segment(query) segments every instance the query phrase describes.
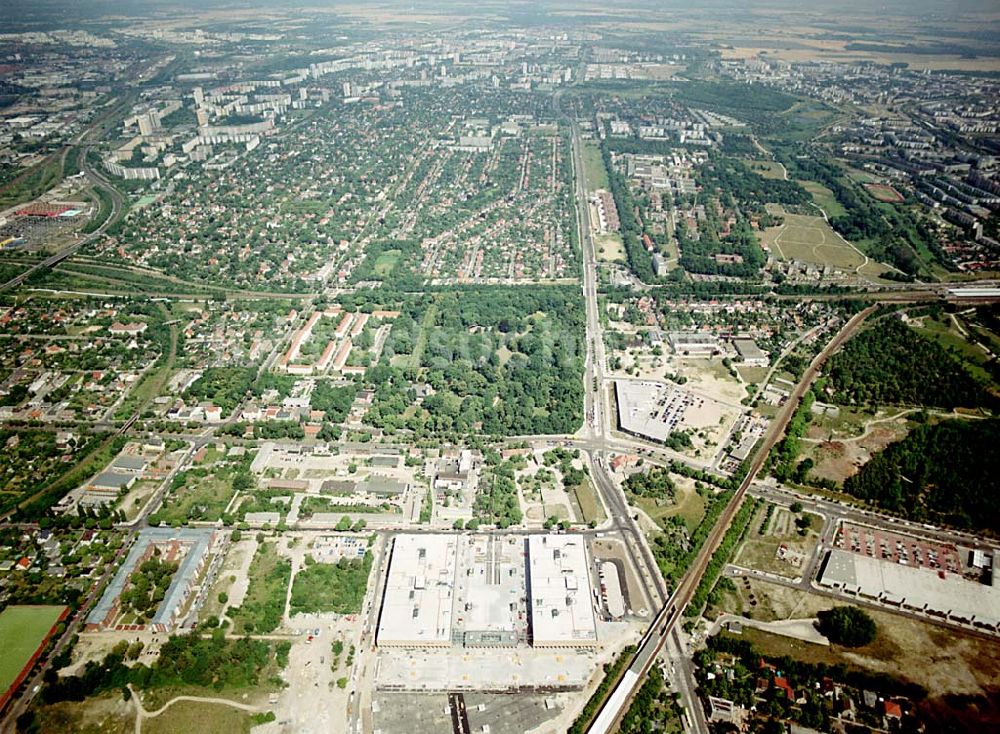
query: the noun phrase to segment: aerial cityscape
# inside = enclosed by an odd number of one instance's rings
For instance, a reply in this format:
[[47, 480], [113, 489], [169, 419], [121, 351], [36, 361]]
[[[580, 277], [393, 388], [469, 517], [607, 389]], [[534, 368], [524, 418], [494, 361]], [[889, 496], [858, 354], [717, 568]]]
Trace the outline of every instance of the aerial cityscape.
[[988, 0], [818, 3], [781, 0], [506, 1], [0, 0], [0, 733], [746, 734], [1000, 733], [1000, 140], [1000, 6]]

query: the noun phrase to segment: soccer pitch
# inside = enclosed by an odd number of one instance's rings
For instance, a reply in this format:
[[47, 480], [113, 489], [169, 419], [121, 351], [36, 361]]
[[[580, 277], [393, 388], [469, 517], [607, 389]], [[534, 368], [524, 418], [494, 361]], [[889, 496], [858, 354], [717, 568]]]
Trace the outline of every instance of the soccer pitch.
[[6, 692], [45, 639], [49, 631], [56, 623], [65, 608], [61, 606], [44, 606], [26, 605], [9, 607], [0, 614], [0, 649], [3, 653], [0, 657], [0, 694]]

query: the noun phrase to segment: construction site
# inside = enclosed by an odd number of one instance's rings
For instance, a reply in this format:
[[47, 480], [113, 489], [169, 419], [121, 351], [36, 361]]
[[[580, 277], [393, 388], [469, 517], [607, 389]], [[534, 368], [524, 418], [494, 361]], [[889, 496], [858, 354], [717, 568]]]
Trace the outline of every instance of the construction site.
[[[376, 679], [380, 690], [569, 691], [585, 686], [602, 656], [619, 647], [635, 629], [630, 622], [608, 619], [603, 601], [608, 589], [583, 538], [557, 534], [519, 535], [467, 534], [400, 534], [392, 540], [378, 614], [376, 642], [379, 653]], [[612, 606], [624, 607], [620, 598]]]

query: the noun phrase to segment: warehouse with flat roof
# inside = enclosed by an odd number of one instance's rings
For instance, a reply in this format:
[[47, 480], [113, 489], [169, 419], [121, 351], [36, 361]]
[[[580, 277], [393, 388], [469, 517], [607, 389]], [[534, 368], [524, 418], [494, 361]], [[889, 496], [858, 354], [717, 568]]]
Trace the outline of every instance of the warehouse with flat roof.
[[460, 536], [441, 534], [399, 535], [394, 538], [377, 631], [377, 644], [382, 647], [446, 647], [452, 643], [452, 611], [456, 572], [456, 548]]
[[618, 418], [618, 427], [624, 432], [651, 440], [663, 442], [674, 432], [683, 429], [686, 414], [696, 401], [693, 395], [676, 387], [653, 381], [620, 379], [615, 379], [614, 384]]
[[957, 574], [889, 562], [839, 549], [832, 549], [826, 558], [819, 579], [822, 585], [885, 604], [996, 630], [1000, 629], [1000, 587], [967, 580]]
[[[377, 627], [376, 644], [386, 648], [511, 647], [527, 644], [537, 647], [570, 647], [591, 646], [597, 643], [595, 608], [597, 596], [591, 582], [584, 538], [554, 534], [534, 536], [482, 534], [400, 534], [393, 538]], [[620, 592], [613, 592], [612, 608], [624, 607]]]
[[719, 350], [718, 338], [714, 334], [695, 332], [670, 332], [668, 336], [668, 342], [676, 354], [703, 356], [713, 354]]
[[525, 587], [524, 538], [519, 536], [488, 535], [462, 536], [458, 550], [458, 568], [454, 618], [455, 624], [453, 637], [467, 647], [513, 647], [527, 639], [527, 626], [525, 600]]
[[543, 535], [528, 537], [528, 579], [531, 639], [533, 647], [583, 647], [597, 645], [596, 620], [593, 607], [589, 569], [583, 538], [567, 535]]

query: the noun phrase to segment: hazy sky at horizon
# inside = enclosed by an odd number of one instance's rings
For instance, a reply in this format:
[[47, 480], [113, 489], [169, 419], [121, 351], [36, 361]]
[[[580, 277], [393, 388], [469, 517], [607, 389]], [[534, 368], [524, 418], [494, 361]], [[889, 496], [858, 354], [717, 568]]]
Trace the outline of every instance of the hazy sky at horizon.
[[96, 19], [102, 16], [143, 16], [207, 10], [335, 8], [346, 5], [368, 5], [401, 9], [401, 14], [413, 10], [432, 13], [437, 10], [471, 17], [509, 13], [517, 22], [546, 23], [549, 11], [561, 11], [551, 20], [567, 19], [567, 12], [574, 9], [605, 10], [610, 14], [622, 9], [660, 10], [697, 17], [717, 18], [731, 12], [734, 19], [770, 9], [777, 12], [816, 13], [829, 22], [838, 22], [848, 26], [854, 21], [864, 19], [874, 34], [880, 30], [871, 17], [914, 15], [914, 21], [930, 19], [959, 20], [964, 16], [974, 15], [977, 25], [975, 31], [981, 34], [996, 33], [1000, 44], [1000, 0], [837, 0], [832, 3], [828, 0], [510, 0], [295, 0], [0, 0], [0, 15], [10, 24], [35, 24], [39, 27], [62, 27], [76, 19]]

